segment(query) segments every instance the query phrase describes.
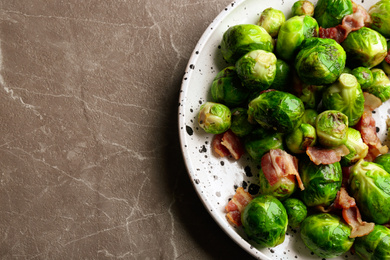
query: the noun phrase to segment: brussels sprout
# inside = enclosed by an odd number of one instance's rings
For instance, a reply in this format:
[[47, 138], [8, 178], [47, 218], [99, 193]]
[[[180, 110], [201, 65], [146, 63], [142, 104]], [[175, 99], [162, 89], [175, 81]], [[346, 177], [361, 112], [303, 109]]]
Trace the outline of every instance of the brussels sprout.
[[236, 135], [240, 137], [242, 137], [248, 135], [253, 130], [254, 126], [254, 125], [249, 122], [248, 119], [247, 109], [246, 109], [239, 107], [231, 110], [231, 123], [230, 130]]
[[198, 116], [198, 121], [199, 125], [205, 132], [215, 134], [223, 133], [229, 129], [231, 125], [231, 112], [229, 108], [225, 105], [213, 102], [207, 102], [200, 106], [200, 110]]
[[283, 12], [273, 8], [272, 7], [265, 9], [261, 14], [258, 23], [258, 25], [262, 27], [273, 37], [277, 36], [278, 33], [281, 25], [286, 21], [285, 16]]
[[365, 91], [372, 94], [381, 99], [382, 102], [384, 102], [390, 98], [390, 81], [388, 77], [383, 70], [376, 68], [372, 69], [371, 70], [373, 77], [373, 83], [368, 87], [363, 90]]
[[324, 28], [328, 28], [333, 27], [341, 23], [342, 20], [345, 16], [353, 13], [353, 6], [351, 0], [319, 0], [316, 6], [314, 13], [314, 17], [317, 21], [319, 25]]
[[348, 68], [350, 67], [345, 67], [342, 73], [347, 73], [352, 74], [352, 69]]
[[360, 132], [357, 130], [352, 128], [348, 128], [347, 133], [347, 140], [345, 144], [344, 144], [348, 149], [350, 153], [349, 154], [342, 157], [340, 162], [342, 166], [347, 166], [351, 165], [361, 159], [365, 158], [368, 152], [368, 147], [362, 140]]
[[389, 17], [390, 9], [390, 1], [386, 0], [380, 0], [370, 7], [369, 11], [368, 11], [371, 17], [372, 21], [370, 25], [371, 28], [377, 31], [383, 35], [385, 37], [390, 38], [390, 15]]
[[239, 59], [236, 64], [237, 73], [243, 84], [247, 88], [251, 90], [257, 90], [261, 91], [269, 88], [273, 82], [276, 74], [276, 63], [277, 59], [275, 55], [271, 52], [266, 51], [262, 50], [255, 50], [246, 54]]
[[299, 47], [304, 39], [317, 36], [319, 31], [319, 28], [316, 20], [310, 16], [306, 15], [307, 16], [295, 16], [287, 20], [282, 25], [279, 31], [278, 37], [277, 39], [275, 52], [276, 52], [278, 58], [280, 58], [288, 62], [294, 60], [295, 56], [299, 49]]
[[273, 39], [263, 27], [257, 25], [247, 24], [240, 24], [231, 27], [224, 33], [221, 44], [221, 51], [224, 59], [229, 63], [233, 64], [242, 56], [250, 51], [259, 49], [271, 52], [274, 48], [273, 43]]
[[281, 59], [277, 59], [276, 64], [276, 72], [274, 80], [270, 88], [271, 89], [286, 91], [289, 89], [291, 83], [290, 81], [292, 73], [292, 70], [289, 64], [282, 60]]
[[233, 66], [229, 66], [218, 73], [214, 79], [211, 86], [211, 94], [214, 102], [218, 103], [222, 103], [230, 107], [237, 106], [247, 101], [249, 95], [249, 91], [243, 87], [240, 80], [237, 75], [236, 68]]
[[348, 125], [353, 126], [359, 121], [364, 111], [364, 103], [365, 101], [361, 87], [356, 78], [351, 74], [344, 73], [340, 75], [337, 81], [332, 84], [324, 91], [322, 101], [325, 108], [329, 110], [336, 110], [341, 112], [348, 117]]
[[255, 130], [245, 138], [244, 145], [246, 150], [253, 160], [260, 162], [263, 155], [268, 152], [272, 149], [280, 149], [284, 150], [283, 134], [271, 131], [266, 131], [259, 129]]
[[274, 247], [284, 242], [288, 221], [286, 210], [280, 201], [271, 195], [260, 195], [251, 201], [244, 209], [241, 216], [241, 221], [245, 232], [248, 236], [262, 247]]
[[362, 89], [363, 90], [364, 90], [370, 86], [373, 82], [373, 77], [372, 73], [370, 69], [365, 67], [358, 67], [354, 69], [353, 69], [351, 73], [351, 74], [355, 76], [360, 85]]
[[333, 202], [336, 197], [338, 191], [341, 187], [342, 181], [342, 172], [341, 167], [339, 162], [334, 163], [325, 165], [323, 164], [317, 165], [310, 161], [308, 157], [305, 157], [299, 161], [299, 172], [303, 183], [305, 188], [304, 190], [299, 192], [300, 197], [305, 204], [310, 207], [313, 206], [329, 206]]
[[316, 143], [317, 137], [316, 133], [316, 129], [311, 125], [310, 124], [302, 123], [300, 126], [288, 134], [286, 136], [285, 140], [287, 148], [292, 152], [297, 154], [304, 153], [306, 152], [306, 148], [309, 147], [314, 146]]
[[295, 59], [295, 66], [298, 76], [304, 83], [312, 85], [320, 85], [333, 83], [341, 74], [345, 66], [346, 58], [346, 54], [343, 48], [335, 40], [312, 37], [304, 41], [301, 46], [301, 49]]
[[366, 260], [390, 260], [390, 229], [384, 226], [380, 225], [375, 225], [374, 230], [367, 235], [362, 237], [358, 237], [355, 239], [354, 246], [355, 252], [361, 259]]
[[306, 109], [301, 119], [302, 124], [303, 123], [306, 123], [312, 125], [314, 128], [315, 126], [315, 124], [317, 116], [318, 116], [318, 112], [316, 110], [312, 109]]
[[349, 237], [351, 233], [351, 227], [344, 223], [342, 219], [339, 216], [327, 213], [322, 213], [309, 216], [301, 223], [301, 237], [305, 245], [318, 256], [325, 258], [331, 258], [339, 256], [347, 252], [352, 246], [355, 239]]
[[390, 174], [385, 171], [380, 165], [372, 162], [367, 162], [361, 159], [355, 165], [351, 167], [351, 171], [349, 179], [351, 196], [354, 197], [363, 219], [379, 224], [384, 224], [390, 221]]
[[309, 1], [305, 0], [299, 0], [294, 3], [292, 7], [292, 16], [297, 16], [306, 15], [313, 16], [314, 14], [314, 4]]
[[289, 175], [279, 178], [278, 182], [273, 185], [270, 185], [269, 181], [268, 181], [263, 172], [261, 168], [259, 174], [259, 180], [260, 180], [259, 184], [260, 188], [260, 194], [265, 195], [271, 195], [278, 199], [282, 201], [286, 199], [292, 195], [296, 189], [296, 180], [294, 175]]
[[336, 147], [341, 145], [345, 143], [347, 139], [348, 119], [346, 115], [339, 111], [333, 110], [326, 110], [318, 115], [316, 121], [316, 125], [317, 137], [320, 144], [327, 147]]
[[347, 54], [348, 64], [354, 67], [361, 66], [371, 68], [381, 63], [384, 59], [387, 54], [387, 46], [386, 39], [382, 35], [375, 31], [367, 27], [363, 27], [358, 30], [349, 33], [347, 37], [341, 44]]
[[284, 206], [286, 210], [288, 217], [288, 223], [292, 228], [296, 228], [300, 226], [301, 222], [307, 217], [307, 208], [305, 204], [300, 200], [296, 198], [287, 198], [283, 203]]
[[276, 90], [274, 91], [265, 91], [249, 103], [248, 115], [260, 124], [264, 128], [277, 130], [278, 132], [285, 133], [289, 132], [296, 128], [300, 122], [302, 116], [304, 112], [304, 106], [301, 100], [292, 94]]
[[323, 92], [324, 86], [319, 86], [306, 84], [302, 84], [302, 86], [301, 93], [297, 94], [302, 101], [303, 102], [306, 109], [316, 109], [318, 106], [322, 98], [322, 94]]
[[374, 159], [374, 163], [378, 164], [383, 167], [386, 171], [386, 172], [390, 173], [390, 154], [384, 154], [379, 156]]

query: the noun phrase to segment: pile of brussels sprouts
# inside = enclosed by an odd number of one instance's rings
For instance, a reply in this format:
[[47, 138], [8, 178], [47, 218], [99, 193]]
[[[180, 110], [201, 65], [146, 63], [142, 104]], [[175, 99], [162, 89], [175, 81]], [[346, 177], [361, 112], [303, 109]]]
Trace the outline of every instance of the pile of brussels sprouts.
[[[270, 7], [263, 11], [257, 24], [239, 24], [231, 27], [224, 33], [220, 47], [226, 66], [216, 76], [211, 85], [210, 91], [213, 100], [205, 103], [200, 108], [198, 120], [200, 126], [208, 133], [220, 134], [230, 130], [241, 139], [246, 151], [254, 161], [259, 163], [264, 155], [272, 149], [281, 149], [298, 158], [298, 170], [305, 189], [297, 189], [295, 178], [284, 178], [274, 185], [269, 184], [261, 169], [259, 173], [260, 193], [245, 208], [241, 215], [243, 227], [248, 237], [263, 247], [273, 247], [283, 242], [287, 226], [300, 229], [301, 237], [306, 246], [318, 256], [329, 258], [339, 256], [352, 248], [363, 259], [390, 259], [390, 230], [384, 225], [390, 223], [390, 155], [382, 155], [373, 162], [364, 160], [369, 147], [364, 143], [360, 132], [353, 127], [361, 120], [365, 107], [364, 92], [368, 92], [384, 102], [390, 98], [389, 64], [385, 60], [389, 50], [386, 37], [390, 37], [390, 0], [380, 0], [368, 10], [373, 23], [354, 31], [350, 32], [344, 41], [338, 44], [334, 39], [319, 38], [319, 28], [337, 27], [345, 16], [353, 13], [352, 0], [319, 0], [315, 7], [311, 2], [302, 0], [294, 3], [291, 16], [287, 20], [283, 12]], [[351, 227], [335, 212], [319, 213], [315, 207], [330, 207], [343, 183], [342, 167], [350, 167], [350, 175], [345, 188], [355, 200], [364, 221], [375, 222], [375, 230], [363, 237], [351, 238]], [[312, 162], [306, 152], [307, 148], [315, 146], [331, 150], [344, 145], [349, 151], [339, 162], [318, 165]]]

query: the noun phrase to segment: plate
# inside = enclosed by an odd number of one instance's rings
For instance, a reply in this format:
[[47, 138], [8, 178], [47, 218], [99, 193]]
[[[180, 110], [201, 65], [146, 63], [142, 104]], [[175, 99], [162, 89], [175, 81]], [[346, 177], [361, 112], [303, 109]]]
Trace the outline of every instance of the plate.
[[[290, 17], [291, 7], [295, 0], [276, 0], [272, 1], [258, 0], [234, 1], [224, 9], [207, 28], [197, 44], [189, 60], [183, 79], [179, 102], [179, 132], [182, 152], [189, 175], [200, 198], [208, 212], [224, 231], [238, 244], [256, 258], [263, 259], [317, 259], [310, 250], [306, 248], [301, 240], [298, 230], [288, 229], [284, 243], [276, 247], [257, 249], [257, 245], [247, 238], [242, 228], [235, 228], [226, 221], [224, 208], [228, 201], [235, 193], [235, 189], [241, 186], [252, 194], [257, 194], [259, 188], [257, 179], [259, 167], [252, 162], [248, 155], [244, 155], [239, 161], [217, 157], [210, 148], [213, 135], [205, 133], [197, 124], [197, 115], [201, 104], [211, 100], [210, 89], [211, 83], [218, 72], [227, 66], [222, 57], [219, 47], [224, 32], [231, 26], [238, 24], [249, 23], [256, 24], [262, 11], [269, 7], [283, 11], [287, 18]], [[387, 101], [374, 114], [381, 139], [385, 139], [387, 134], [385, 122], [388, 116], [389, 105]], [[376, 0], [355, 1], [368, 9]], [[359, 259], [349, 253], [334, 259]]]

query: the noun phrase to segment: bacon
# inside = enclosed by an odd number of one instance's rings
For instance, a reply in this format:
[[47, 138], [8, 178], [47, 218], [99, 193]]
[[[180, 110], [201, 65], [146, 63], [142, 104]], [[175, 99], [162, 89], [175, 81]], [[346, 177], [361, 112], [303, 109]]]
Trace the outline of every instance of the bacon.
[[225, 207], [226, 215], [228, 222], [235, 226], [239, 226], [242, 224], [241, 221], [241, 213], [244, 209], [249, 203], [252, 199], [252, 196], [241, 187], [237, 188], [237, 189], [235, 194]]
[[232, 155], [233, 158], [237, 160], [241, 158], [241, 157], [245, 152], [244, 146], [243, 145], [240, 139], [230, 130], [229, 130], [224, 133], [215, 135], [213, 139], [212, 144], [213, 149], [219, 156], [223, 157], [227, 156]]
[[222, 144], [222, 140], [223, 134], [215, 134], [212, 143], [213, 150], [221, 157], [224, 157], [230, 155], [230, 153], [228, 149], [224, 146]]
[[317, 165], [324, 164], [331, 164], [340, 161], [342, 156], [348, 155], [350, 151], [349, 150], [344, 144], [333, 149], [329, 149], [320, 147], [312, 146], [314, 147], [309, 147], [306, 149], [306, 153], [309, 157], [311, 161]]
[[364, 106], [364, 110], [369, 111], [374, 111], [374, 110], [382, 105], [382, 103], [381, 99], [372, 94], [371, 94], [367, 92], [363, 92], [364, 100], [365, 98]]
[[271, 186], [276, 184], [281, 178], [289, 177], [291, 175], [295, 175], [296, 179], [301, 190], [304, 190], [304, 186], [299, 174], [298, 169], [298, 162], [297, 158], [280, 149], [272, 149], [262, 157], [261, 162], [261, 167], [264, 175], [268, 181]]

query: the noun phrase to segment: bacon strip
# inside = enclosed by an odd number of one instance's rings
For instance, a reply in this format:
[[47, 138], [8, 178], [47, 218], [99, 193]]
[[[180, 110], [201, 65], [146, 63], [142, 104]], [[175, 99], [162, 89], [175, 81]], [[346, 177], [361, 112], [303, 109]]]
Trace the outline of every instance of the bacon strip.
[[229, 130], [224, 133], [215, 135], [213, 139], [212, 144], [213, 149], [219, 156], [223, 157], [227, 156], [232, 155], [233, 158], [237, 160], [241, 158], [241, 156], [245, 153], [245, 149], [240, 139], [230, 130]]
[[275, 184], [282, 178], [286, 177], [290, 175], [295, 175], [299, 186], [301, 190], [304, 190], [304, 186], [299, 174], [298, 169], [298, 162], [297, 158], [280, 149], [272, 149], [261, 158], [261, 164], [262, 170], [266, 178], [271, 186]]
[[225, 211], [227, 212], [226, 217], [229, 223], [230, 223], [235, 226], [239, 226], [242, 224], [241, 221], [241, 213], [244, 209], [249, 203], [252, 199], [252, 196], [241, 187], [237, 188], [237, 189], [235, 194], [225, 207]]
[[332, 164], [340, 161], [342, 156], [348, 155], [350, 152], [348, 148], [344, 145], [342, 145], [333, 149], [329, 149], [315, 146], [306, 148], [306, 153], [309, 157], [311, 161], [317, 165], [324, 164]]
[[381, 99], [372, 94], [367, 92], [363, 92], [364, 100], [365, 98], [364, 106], [364, 110], [370, 111], [374, 111], [374, 110], [382, 105], [382, 103]]
[[222, 140], [223, 134], [215, 134], [212, 143], [213, 150], [221, 157], [224, 157], [230, 155], [230, 153], [228, 149], [220, 143], [222, 143]]

